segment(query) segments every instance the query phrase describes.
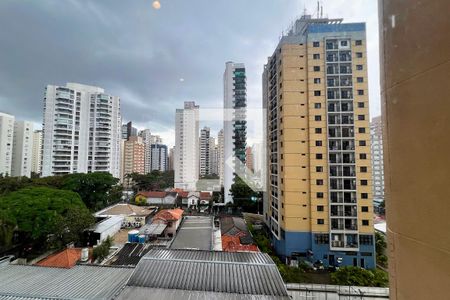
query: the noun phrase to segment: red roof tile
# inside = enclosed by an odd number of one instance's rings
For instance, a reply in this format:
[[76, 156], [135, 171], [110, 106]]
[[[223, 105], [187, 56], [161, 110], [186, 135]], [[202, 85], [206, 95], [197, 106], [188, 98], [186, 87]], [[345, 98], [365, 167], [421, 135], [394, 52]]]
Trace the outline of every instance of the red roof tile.
[[166, 192], [162, 191], [142, 191], [144, 192], [140, 192], [136, 195], [141, 195], [146, 197], [149, 198], [164, 198], [166, 196]]
[[77, 261], [81, 259], [81, 248], [68, 248], [64, 250], [55, 254], [53, 254], [42, 260], [37, 263], [36, 265], [44, 267], [70, 268], [76, 265]]
[[182, 209], [176, 208], [178, 209], [168, 209], [162, 210], [157, 213], [153, 219], [153, 220], [158, 219], [166, 221], [173, 221], [178, 220], [181, 218], [184, 211]]
[[211, 197], [211, 193], [207, 192], [200, 192], [200, 200], [210, 200], [212, 196]]
[[248, 251], [259, 252], [259, 250], [257, 246], [253, 244], [247, 245], [241, 245], [239, 237], [231, 236], [222, 236], [221, 241], [222, 239], [222, 247], [223, 251], [228, 252]]

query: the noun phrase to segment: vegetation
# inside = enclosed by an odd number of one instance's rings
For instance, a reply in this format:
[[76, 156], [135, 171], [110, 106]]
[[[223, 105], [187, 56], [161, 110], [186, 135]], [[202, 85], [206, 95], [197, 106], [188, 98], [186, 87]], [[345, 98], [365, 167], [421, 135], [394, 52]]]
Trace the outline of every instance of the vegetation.
[[162, 190], [168, 188], [174, 187], [174, 171], [167, 171], [163, 172], [155, 170], [150, 173], [146, 174], [141, 174], [133, 173], [128, 175], [128, 180], [131, 180], [133, 183], [133, 188], [135, 193], [142, 191], [147, 191]]
[[375, 234], [376, 258], [378, 264], [382, 267], [387, 268], [388, 266], [388, 259], [385, 253], [387, 245], [385, 238], [381, 233], [377, 232]]
[[27, 187], [4, 196], [0, 197], [0, 213], [1, 235], [2, 245], [11, 245], [13, 234], [16, 230], [23, 239], [31, 242], [30, 243], [44, 248], [55, 245], [60, 246], [65, 243], [78, 241], [81, 233], [85, 228], [90, 226], [94, 223], [94, 219], [77, 193], [65, 190], [60, 190], [44, 187]]
[[230, 193], [232, 194], [233, 200], [233, 206], [240, 208], [246, 212], [250, 212], [257, 213], [257, 202], [252, 201], [252, 197], [259, 197], [259, 193], [251, 189], [240, 177], [236, 176], [235, 181], [232, 185], [230, 189]]
[[386, 272], [377, 269], [371, 270], [367, 270], [357, 267], [351, 266], [347, 266], [341, 268], [335, 272], [331, 274], [331, 278], [333, 283], [339, 285], [367, 286], [378, 287], [388, 287], [388, 277]]
[[108, 257], [110, 248], [112, 245], [113, 240], [112, 238], [108, 236], [109, 237], [99, 245], [93, 249], [93, 260], [96, 261], [101, 262], [106, 258]]

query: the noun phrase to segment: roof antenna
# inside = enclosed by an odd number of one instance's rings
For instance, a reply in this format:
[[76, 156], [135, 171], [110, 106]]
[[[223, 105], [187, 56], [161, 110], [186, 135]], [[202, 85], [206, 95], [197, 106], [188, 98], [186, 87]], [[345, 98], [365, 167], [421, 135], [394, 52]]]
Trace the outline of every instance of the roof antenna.
[[317, 2], [317, 19], [319, 19], [320, 13], [320, 5], [318, 0]]
[[321, 8], [320, 17], [323, 18], [323, 6], [321, 6]]

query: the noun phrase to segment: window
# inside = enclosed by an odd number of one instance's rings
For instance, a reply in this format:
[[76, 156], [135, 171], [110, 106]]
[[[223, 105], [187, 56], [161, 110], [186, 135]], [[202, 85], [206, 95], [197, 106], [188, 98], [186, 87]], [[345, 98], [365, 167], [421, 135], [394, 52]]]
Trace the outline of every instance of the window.
[[364, 95], [364, 90], [358, 90], [358, 95]]
[[360, 235], [359, 237], [360, 245], [373, 245], [373, 236], [371, 235]]
[[361, 70], [363, 70], [363, 65], [356, 65], [356, 69], [360, 71]]
[[365, 133], [365, 131], [366, 133], [365, 128], [358, 128], [358, 132], [361, 133]]
[[358, 102], [358, 108], [364, 108], [365, 107], [364, 102]]
[[318, 134], [322, 133], [322, 129], [320, 128], [315, 128], [315, 133]]
[[369, 226], [369, 220], [362, 220], [362, 225], [365, 226]]
[[321, 107], [321, 103], [314, 103], [314, 108], [316, 109], [320, 109]]
[[323, 155], [321, 154], [316, 154], [316, 159], [322, 159], [323, 157]]
[[322, 141], [318, 140], [315, 142], [316, 147], [317, 146], [322, 146]]
[[359, 83], [363, 83], [364, 82], [364, 78], [362, 77], [357, 77], [357, 82]]
[[315, 72], [319, 72], [320, 70], [320, 66], [314, 66], [313, 69]]
[[359, 155], [360, 159], [367, 159], [367, 155], [362, 153]]
[[362, 206], [361, 209], [362, 212], [368, 212], [369, 210], [368, 211], [368, 206]]
[[315, 117], [315, 121], [321, 121], [321, 116], [320, 115], [316, 115]]
[[316, 172], [323, 172], [323, 167], [321, 166], [316, 166]]
[[315, 41], [314, 43], [313, 41], [313, 47], [320, 47], [320, 42]]
[[316, 90], [315, 92], [314, 90], [314, 96], [320, 96], [321, 95], [321, 91], [320, 90]]
[[356, 52], [356, 57], [358, 58], [362, 58], [363, 57], [363, 53], [361, 52]]
[[365, 120], [365, 116], [363, 115], [358, 115], [358, 120], [360, 121]]
[[315, 243], [318, 244], [329, 244], [329, 235], [327, 234], [315, 234], [314, 237]]
[[361, 167], [360, 168], [360, 172], [363, 173], [367, 173], [367, 167], [363, 166]]
[[356, 46], [358, 46], [362, 45], [362, 40], [356, 40], [355, 43]]
[[322, 192], [318, 192], [316, 195], [317, 198], [324, 198], [324, 194]]
[[365, 140], [361, 140], [360, 142], [359, 140], [359, 146], [366, 146], [366, 141]]
[[364, 199], [368, 199], [368, 193], [361, 193], [361, 198]]
[[317, 224], [319, 225], [323, 225], [324, 223], [324, 219], [317, 219]]
[[318, 179], [317, 181], [316, 179], [316, 185], [323, 185], [323, 180], [322, 179]]
[[314, 84], [320, 84], [321, 83], [321, 79], [319, 78], [314, 78]]
[[313, 54], [313, 59], [320, 59], [320, 54]]
[[344, 47], [348, 46], [348, 41], [341, 41], [340, 43], [342, 44], [340, 45]]
[[366, 180], [362, 180], [360, 181], [362, 186], [367, 186], [368, 185], [368, 181]]
[[324, 206], [323, 205], [319, 205], [318, 207], [317, 205], [317, 211], [322, 211], [320, 212], [324, 211]]

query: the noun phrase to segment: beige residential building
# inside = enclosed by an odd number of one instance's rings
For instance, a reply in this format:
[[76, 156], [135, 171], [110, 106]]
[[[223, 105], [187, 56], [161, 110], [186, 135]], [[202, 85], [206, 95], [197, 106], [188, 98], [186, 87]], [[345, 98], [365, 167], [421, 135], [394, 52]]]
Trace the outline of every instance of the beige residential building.
[[135, 136], [130, 136], [127, 141], [122, 142], [124, 143], [123, 150], [124, 148], [123, 157], [123, 174], [122, 180], [127, 183], [126, 176], [133, 173], [144, 174], [145, 172], [145, 146], [143, 142], [141, 137]]
[[40, 174], [42, 170], [42, 164], [41, 166], [42, 160], [42, 130], [35, 130], [33, 133], [33, 144], [32, 153], [31, 172], [38, 174]]

